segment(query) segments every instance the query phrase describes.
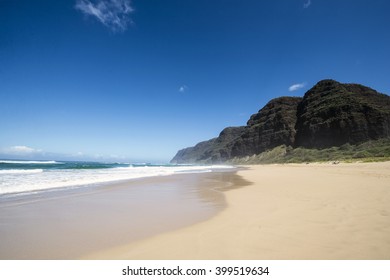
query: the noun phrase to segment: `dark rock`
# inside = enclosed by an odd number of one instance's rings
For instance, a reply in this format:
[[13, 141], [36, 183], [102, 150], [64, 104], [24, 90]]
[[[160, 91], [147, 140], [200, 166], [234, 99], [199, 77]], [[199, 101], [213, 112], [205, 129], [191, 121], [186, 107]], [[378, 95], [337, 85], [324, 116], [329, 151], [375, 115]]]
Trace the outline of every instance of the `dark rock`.
[[300, 146], [310, 148], [323, 148], [335, 146], [340, 146], [347, 143], [354, 144], [377, 139], [390, 137], [390, 97], [379, 93], [367, 87], [355, 84], [342, 84], [332, 80], [325, 80], [320, 82], [307, 92], [298, 107], [298, 117], [296, 127], [297, 132], [295, 144], [296, 148]]
[[231, 157], [240, 157], [257, 154], [280, 145], [293, 145], [295, 138], [296, 131], [295, 130], [297, 107], [299, 103], [302, 99], [298, 97], [281, 97], [272, 100], [256, 114], [252, 115], [247, 124], [247, 126], [244, 132], [239, 139], [238, 138], [232, 146]]

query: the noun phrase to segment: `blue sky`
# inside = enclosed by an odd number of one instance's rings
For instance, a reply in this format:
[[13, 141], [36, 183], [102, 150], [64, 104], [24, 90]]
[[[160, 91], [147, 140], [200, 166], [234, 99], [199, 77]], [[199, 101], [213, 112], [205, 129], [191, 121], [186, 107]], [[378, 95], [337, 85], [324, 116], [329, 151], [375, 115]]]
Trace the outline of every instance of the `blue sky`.
[[384, 93], [390, 94], [390, 0], [284, 0], [274, 1], [244, 0], [0, 0], [0, 157], [9, 158], [61, 159], [131, 161], [168, 161], [179, 149], [216, 136], [224, 127], [244, 125], [249, 117], [273, 98], [286, 95], [301, 96], [318, 81], [325, 78], [332, 78], [342, 82], [354, 82], [364, 84]]

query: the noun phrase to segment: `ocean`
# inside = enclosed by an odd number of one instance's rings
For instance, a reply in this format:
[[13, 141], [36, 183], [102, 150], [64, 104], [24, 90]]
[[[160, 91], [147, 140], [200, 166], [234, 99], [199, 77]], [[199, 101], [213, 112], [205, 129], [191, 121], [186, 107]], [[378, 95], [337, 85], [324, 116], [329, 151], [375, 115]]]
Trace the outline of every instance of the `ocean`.
[[54, 161], [4, 160], [0, 160], [0, 197], [31, 194], [48, 191], [57, 190], [62, 188], [67, 189], [99, 185], [104, 183], [148, 177], [159, 176], [164, 176], [182, 173], [195, 173], [212, 172], [213, 170], [228, 169], [233, 168], [232, 166], [212, 165], [214, 166], [198, 165], [179, 165], [161, 164], [139, 163], [116, 163], [94, 162]]

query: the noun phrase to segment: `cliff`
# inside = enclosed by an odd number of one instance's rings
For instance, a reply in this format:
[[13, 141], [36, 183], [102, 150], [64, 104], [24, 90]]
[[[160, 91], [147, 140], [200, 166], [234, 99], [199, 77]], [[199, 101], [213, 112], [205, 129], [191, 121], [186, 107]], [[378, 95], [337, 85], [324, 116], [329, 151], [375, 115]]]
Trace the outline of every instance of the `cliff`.
[[295, 146], [301, 146], [311, 148], [323, 148], [342, 145], [346, 143], [356, 144], [371, 140], [390, 137], [390, 97], [379, 93], [374, 90], [364, 86], [355, 84], [342, 84], [332, 80], [325, 80], [320, 82], [307, 92], [298, 107], [297, 113], [298, 117], [296, 128], [298, 132], [296, 137]]
[[202, 142], [193, 147], [180, 150], [172, 160], [171, 163], [218, 163], [237, 158], [256, 155], [282, 145], [298, 148], [299, 147], [321, 149], [348, 144], [357, 144], [372, 140], [390, 138], [390, 97], [365, 86], [354, 84], [343, 84], [333, 80], [323, 80], [318, 83], [301, 97], [282, 97], [271, 100], [257, 113], [251, 116], [246, 126], [225, 128], [217, 138]]

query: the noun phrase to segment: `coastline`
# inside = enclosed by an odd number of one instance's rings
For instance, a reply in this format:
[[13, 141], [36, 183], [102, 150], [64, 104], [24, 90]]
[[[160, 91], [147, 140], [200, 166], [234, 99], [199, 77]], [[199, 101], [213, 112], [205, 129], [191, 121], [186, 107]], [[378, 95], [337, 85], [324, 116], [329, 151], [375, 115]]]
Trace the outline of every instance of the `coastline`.
[[135, 242], [83, 256], [84, 259], [276, 259], [284, 260], [303, 259], [340, 260], [344, 259], [357, 260], [390, 260], [390, 162], [374, 163], [308, 164], [269, 165], [249, 166], [248, 169], [238, 171], [239, 176], [253, 183], [243, 188], [234, 189], [225, 193], [227, 207], [212, 218], [187, 227], [161, 234]]
[[89, 187], [64, 190], [56, 190], [30, 195], [2, 199], [0, 206], [0, 259], [77, 259], [84, 255], [97, 251], [118, 246], [194, 224], [210, 218], [226, 207], [226, 203], [223, 191], [245, 183], [237, 176], [235, 171], [216, 171], [205, 173], [190, 173], [151, 177], [108, 183], [95, 187]]

